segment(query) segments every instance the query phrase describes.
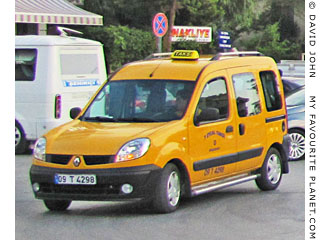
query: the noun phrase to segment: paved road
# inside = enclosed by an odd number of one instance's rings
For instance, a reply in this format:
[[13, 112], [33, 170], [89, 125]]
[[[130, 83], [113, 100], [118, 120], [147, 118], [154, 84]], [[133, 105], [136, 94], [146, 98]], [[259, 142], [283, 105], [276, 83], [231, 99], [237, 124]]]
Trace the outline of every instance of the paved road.
[[31, 155], [16, 155], [15, 184], [15, 195], [16, 226], [15, 230], [16, 240], [74, 240], [91, 240], [95, 239], [114, 240], [174, 239], [192, 240], [196, 239], [203, 240], [254, 240], [258, 239], [279, 240], [287, 239], [294, 240], [304, 239], [304, 161], [290, 162], [290, 174], [284, 176], [278, 190], [270, 192], [260, 192], [254, 182], [250, 182], [183, 201], [177, 211], [171, 214], [157, 215], [145, 206], [135, 202], [118, 203], [114, 202], [73, 202], [70, 208], [65, 213], [54, 213], [47, 211], [42, 202], [34, 199], [28, 176], [31, 159]]

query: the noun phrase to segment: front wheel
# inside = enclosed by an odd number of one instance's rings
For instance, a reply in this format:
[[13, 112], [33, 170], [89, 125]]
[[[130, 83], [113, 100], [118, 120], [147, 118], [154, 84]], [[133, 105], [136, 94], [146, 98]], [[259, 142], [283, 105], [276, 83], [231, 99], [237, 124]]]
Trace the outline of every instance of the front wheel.
[[305, 132], [299, 129], [291, 129], [293, 130], [289, 130], [290, 137], [291, 139], [289, 156], [289, 160], [301, 160], [305, 158]]
[[155, 197], [153, 201], [153, 204], [156, 211], [162, 213], [167, 213], [175, 211], [179, 205], [181, 194], [181, 184], [180, 173], [177, 167], [173, 164], [169, 162], [163, 170], [161, 175], [160, 180], [155, 192]]
[[282, 161], [281, 156], [278, 150], [274, 148], [271, 148], [268, 152], [266, 156], [263, 164], [261, 170], [261, 176], [256, 179], [256, 183], [259, 188], [264, 191], [274, 190], [279, 186], [282, 176]]
[[72, 201], [64, 200], [44, 200], [44, 203], [47, 208], [51, 211], [63, 211], [65, 210], [70, 206], [71, 202]]

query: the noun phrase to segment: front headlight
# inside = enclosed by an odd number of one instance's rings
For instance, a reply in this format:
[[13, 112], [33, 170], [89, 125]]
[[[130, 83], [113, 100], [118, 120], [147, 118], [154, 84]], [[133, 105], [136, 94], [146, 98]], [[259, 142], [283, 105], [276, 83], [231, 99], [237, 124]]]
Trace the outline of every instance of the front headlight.
[[141, 139], [136, 139], [129, 142], [124, 145], [118, 152], [115, 158], [115, 162], [119, 162], [133, 160], [141, 157], [148, 151], [150, 144], [150, 140], [147, 138], [139, 138]]
[[36, 141], [35, 146], [33, 152], [33, 154], [34, 158], [44, 161], [45, 161], [46, 145], [46, 139], [42, 137], [43, 138], [40, 138]]

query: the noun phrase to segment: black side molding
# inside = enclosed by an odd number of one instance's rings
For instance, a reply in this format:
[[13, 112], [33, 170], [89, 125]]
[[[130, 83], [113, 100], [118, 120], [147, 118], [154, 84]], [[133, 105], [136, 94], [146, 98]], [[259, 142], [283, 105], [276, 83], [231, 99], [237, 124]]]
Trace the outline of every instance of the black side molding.
[[281, 116], [272, 117], [270, 118], [266, 118], [265, 122], [268, 123], [281, 120], [285, 119], [287, 117], [285, 115], [281, 115]]
[[258, 148], [240, 152], [239, 153], [231, 154], [219, 157], [208, 159], [198, 161], [193, 164], [194, 171], [199, 171], [213, 167], [215, 167], [233, 163], [242, 161], [256, 157], [260, 156], [263, 152], [263, 148], [261, 147], [262, 148]]

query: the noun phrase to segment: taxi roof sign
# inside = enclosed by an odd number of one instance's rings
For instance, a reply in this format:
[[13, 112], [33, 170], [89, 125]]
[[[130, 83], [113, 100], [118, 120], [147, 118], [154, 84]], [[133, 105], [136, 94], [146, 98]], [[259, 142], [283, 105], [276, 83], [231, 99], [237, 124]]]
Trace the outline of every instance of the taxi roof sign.
[[173, 52], [171, 56], [171, 59], [178, 59], [191, 60], [195, 60], [199, 59], [199, 53], [195, 50], [177, 50]]

